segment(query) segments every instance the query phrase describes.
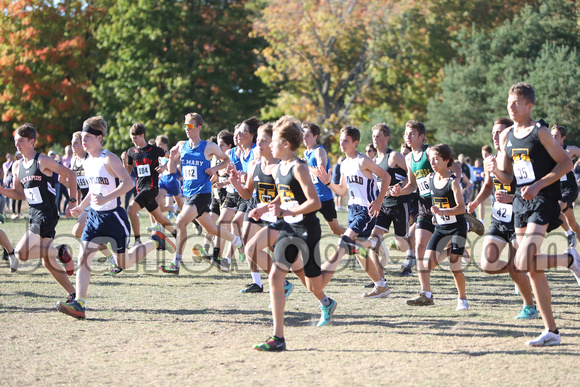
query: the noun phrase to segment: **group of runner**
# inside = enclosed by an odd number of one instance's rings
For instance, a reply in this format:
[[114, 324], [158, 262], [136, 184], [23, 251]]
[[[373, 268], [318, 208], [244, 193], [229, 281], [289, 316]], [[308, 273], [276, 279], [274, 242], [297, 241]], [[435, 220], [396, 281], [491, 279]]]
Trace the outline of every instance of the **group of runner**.
[[[17, 271], [18, 262], [38, 257], [69, 296], [56, 304], [60, 312], [84, 320], [92, 260], [99, 250], [112, 264], [111, 276], [134, 265], [154, 250], [166, 250], [174, 255], [171, 264], [160, 266], [162, 272], [178, 275], [190, 225], [194, 220], [206, 231], [206, 241], [192, 250], [194, 255], [227, 272], [236, 253], [249, 264], [252, 280], [241, 293], [263, 293], [260, 269], [268, 276], [274, 328], [271, 338], [253, 347], [261, 351], [284, 351], [284, 304], [295, 286], [285, 279], [291, 270], [318, 300], [322, 311], [318, 326], [328, 325], [338, 304], [323, 292], [345, 254], [355, 256], [371, 280], [364, 298], [384, 298], [391, 293], [383, 271], [389, 255], [382, 237], [393, 228], [395, 239], [392, 247], [407, 254], [401, 275], [410, 275], [416, 263], [421, 289], [418, 296], [406, 301], [411, 306], [435, 305], [430, 283], [430, 272], [447, 256], [458, 293], [457, 311], [469, 309], [462, 266], [468, 229], [483, 236], [483, 225], [470, 214], [491, 194], [493, 199], [492, 222], [485, 236], [481, 259], [482, 270], [490, 274], [510, 273], [525, 303], [516, 319], [530, 319], [541, 315], [546, 329], [528, 345], [539, 346], [560, 344], [560, 336], [552, 314], [550, 290], [543, 271], [560, 265], [570, 268], [580, 284], [580, 257], [574, 249], [577, 235], [568, 229], [570, 249], [558, 256], [538, 253], [546, 232], [557, 228], [564, 219], [572, 230], [580, 231], [571, 207], [578, 194], [570, 157], [580, 154], [577, 147], [563, 147], [567, 129], [556, 124], [550, 133], [545, 123], [530, 118], [535, 96], [532, 85], [519, 83], [511, 87], [508, 97], [509, 119], [497, 119], [491, 132], [497, 153], [486, 158], [484, 185], [474, 201], [466, 205], [460, 183], [463, 175], [451, 149], [446, 144], [425, 145], [425, 125], [413, 120], [406, 122], [404, 140], [410, 151], [405, 156], [389, 147], [390, 127], [382, 122], [371, 129], [376, 154], [372, 159], [357, 151], [361, 134], [355, 126], [344, 126], [340, 132], [340, 147], [344, 155], [339, 183], [331, 181], [329, 158], [324, 148], [317, 143], [321, 128], [286, 115], [274, 123], [264, 124], [254, 117], [239, 123], [233, 134], [222, 130], [214, 143], [200, 139], [204, 119], [197, 113], [186, 114], [184, 128], [187, 138], [169, 149], [167, 137], [159, 136], [154, 145], [147, 142], [145, 125], [135, 123], [128, 132], [134, 145], [120, 157], [102, 148], [108, 125], [101, 116], [88, 118], [72, 138], [73, 159], [70, 170], [34, 150], [36, 130], [26, 123], [15, 131], [15, 146], [24, 158], [15, 166], [18, 173], [13, 189], [0, 188], [0, 193], [15, 200], [26, 198], [30, 207], [30, 228], [13, 250], [4, 233], [0, 233], [0, 242], [11, 255], [11, 271]], [[75, 267], [66, 245], [53, 246], [58, 219], [51, 173], [58, 173], [60, 182], [70, 189], [68, 211], [79, 219], [72, 230], [81, 242], [77, 265], [75, 289], [69, 278]], [[321, 212], [331, 231], [339, 236], [333, 256], [323, 261], [318, 247], [322, 234], [317, 212]], [[348, 197], [348, 221], [345, 228], [339, 224], [332, 193]], [[154, 223], [149, 241], [142, 242], [138, 211], [146, 208]], [[120, 197], [133, 188], [130, 171], [137, 172], [137, 194], [128, 207], [128, 214], [120, 205]], [[175, 227], [162, 211], [169, 209], [178, 213]], [[164, 205], [165, 195], [176, 197], [176, 207]], [[509, 245], [508, 259], [500, 260], [500, 252]], [[303, 159], [295, 154], [303, 143], [306, 149]], [[179, 169], [183, 180], [182, 194], [177, 175]], [[129, 247], [130, 227], [136, 241]]]

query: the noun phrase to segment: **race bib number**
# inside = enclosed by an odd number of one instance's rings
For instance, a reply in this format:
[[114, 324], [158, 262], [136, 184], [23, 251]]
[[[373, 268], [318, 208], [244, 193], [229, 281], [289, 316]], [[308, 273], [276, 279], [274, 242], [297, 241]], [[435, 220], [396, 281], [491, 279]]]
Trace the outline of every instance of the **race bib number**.
[[[283, 217], [284, 221], [290, 224], [295, 223], [297, 223], [303, 220], [303, 216], [304, 215], [300, 214], [298, 215], [290, 216], [285, 216]], [[299, 205], [298, 201], [292, 200], [291, 200], [281, 204], [281, 209], [286, 210], [295, 207]]]
[[567, 180], [567, 174], [564, 174], [560, 179], [561, 182], [566, 182]]
[[533, 168], [531, 161], [520, 160], [515, 163], [514, 164], [513, 168], [516, 179], [518, 185], [521, 185], [534, 182], [536, 180]]
[[89, 188], [89, 185], [87, 179], [84, 177], [86, 176], [77, 176], [77, 187], [80, 189], [85, 189]]
[[513, 208], [512, 204], [500, 203], [495, 199], [492, 209], [492, 215], [495, 219], [504, 223], [507, 223], [511, 222], [513, 214]]
[[430, 195], [430, 189], [428, 177], [423, 177], [418, 179], [417, 180], [417, 184], [419, 191], [420, 195], [424, 197]]
[[198, 179], [198, 175], [197, 166], [183, 166], [182, 169], [183, 175], [183, 179], [186, 180], [196, 180]]
[[[266, 222], [273, 223], [275, 223], [277, 219], [276, 216], [267, 211], [260, 217], [260, 219]], [[261, 208], [268, 205], [268, 203], [258, 203], [257, 206], [257, 208]]]
[[137, 173], [138, 177], [144, 177], [151, 176], [150, 168], [149, 164], [146, 164], [142, 165], [137, 165]]
[[457, 222], [456, 216], [454, 215], [435, 215], [436, 221], [437, 224], [440, 225], [452, 224]]
[[26, 188], [24, 189], [24, 193], [27, 199], [28, 203], [32, 205], [39, 204], [43, 202], [43, 200], [40, 193], [39, 187], [35, 187], [31, 188]]
[[311, 181], [312, 179], [313, 184], [317, 184], [319, 181], [317, 177], [317, 176], [312, 173], [310, 173]]

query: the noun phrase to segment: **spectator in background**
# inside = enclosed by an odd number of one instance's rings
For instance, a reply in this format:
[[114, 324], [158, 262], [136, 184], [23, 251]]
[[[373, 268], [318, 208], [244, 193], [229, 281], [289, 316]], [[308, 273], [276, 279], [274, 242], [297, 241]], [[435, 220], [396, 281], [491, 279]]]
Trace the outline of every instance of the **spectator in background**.
[[[14, 159], [12, 153], [6, 153], [6, 161], [2, 167], [3, 174], [2, 181], [2, 186], [6, 188], [11, 188], [13, 183], [12, 166]], [[7, 201], [2, 199], [2, 205], [0, 213], [5, 213], [5, 208], [9, 210], [10, 204], [10, 199]]]
[[[12, 215], [12, 219], [20, 218], [20, 219], [24, 218], [21, 211], [22, 205], [22, 200], [15, 200], [11, 199]], [[11, 175], [14, 176], [19, 172], [14, 169], [14, 163], [11, 164], [10, 171]], [[15, 157], [15, 161], [22, 159], [22, 156], [20, 152], [16, 152]], [[11, 187], [4, 187], [7, 188], [13, 188], [14, 186], [13, 179], [12, 182]]]
[[[332, 176], [331, 176], [333, 184], [340, 184], [341, 176], [341, 172], [340, 165], [344, 159], [344, 157], [340, 156], [337, 161], [337, 163], [333, 166], [332, 171]], [[339, 196], [338, 194], [334, 193], [335, 206], [337, 210], [337, 211], [341, 211], [343, 209], [342, 205], [343, 197]]]
[[[461, 167], [462, 173], [471, 183], [471, 167], [467, 161], [469, 158], [462, 154], [458, 155], [458, 161]], [[471, 187], [464, 183], [464, 178], [460, 179], [460, 184], [462, 189], [464, 202], [466, 206], [469, 202]]]

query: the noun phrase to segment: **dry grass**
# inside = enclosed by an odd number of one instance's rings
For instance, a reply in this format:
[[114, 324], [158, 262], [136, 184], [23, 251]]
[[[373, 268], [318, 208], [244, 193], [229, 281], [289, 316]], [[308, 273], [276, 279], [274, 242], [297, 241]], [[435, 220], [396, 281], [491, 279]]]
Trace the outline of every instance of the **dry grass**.
[[[0, 342], [0, 383], [4, 385], [57, 384], [100, 384], [159, 385], [165, 383], [224, 385], [282, 384], [365, 385], [575, 385], [580, 375], [575, 363], [580, 353], [579, 286], [567, 270], [552, 271], [547, 274], [552, 288], [555, 314], [562, 336], [563, 345], [550, 348], [528, 348], [524, 342], [544, 329], [540, 320], [527, 321], [513, 320], [522, 305], [508, 276], [487, 276], [472, 263], [479, 256], [480, 240], [472, 248], [472, 262], [466, 271], [470, 310], [466, 313], [455, 312], [456, 296], [450, 273], [441, 269], [434, 272], [432, 280], [437, 304], [433, 307], [409, 308], [403, 302], [419, 290], [417, 277], [398, 278], [399, 264], [388, 264], [387, 280], [394, 292], [388, 299], [364, 300], [360, 297], [367, 279], [361, 269], [348, 262], [327, 287], [327, 294], [339, 302], [332, 326], [316, 328], [319, 312], [318, 303], [294, 277], [296, 288], [287, 305], [286, 332], [288, 351], [281, 353], [257, 353], [250, 346], [263, 340], [272, 332], [268, 293], [243, 295], [238, 292], [249, 280], [247, 273], [222, 274], [201, 264], [194, 264], [186, 253], [184, 260], [189, 270], [178, 276], [168, 276], [154, 270], [158, 263], [154, 255], [134, 269], [113, 278], [100, 276], [107, 266], [96, 264], [88, 299], [87, 321], [78, 321], [54, 311], [54, 303], [66, 295], [45, 270], [27, 262], [18, 273], [10, 274], [6, 262], [0, 266], [0, 323], [3, 338]], [[25, 221], [12, 221], [1, 227], [15, 243], [26, 228]], [[61, 236], [72, 228], [73, 220], [64, 220], [58, 225]], [[551, 237], [561, 249], [566, 245], [560, 233]], [[392, 254], [393, 261], [401, 258], [401, 254]]]

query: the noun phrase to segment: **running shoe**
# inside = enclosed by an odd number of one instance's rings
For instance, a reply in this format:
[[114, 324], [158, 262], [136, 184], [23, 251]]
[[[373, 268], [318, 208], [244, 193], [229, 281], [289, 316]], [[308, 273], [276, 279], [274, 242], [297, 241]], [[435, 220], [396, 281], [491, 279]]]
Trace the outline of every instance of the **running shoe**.
[[155, 231], [151, 235], [150, 239], [158, 242], [158, 246], [157, 250], [165, 250], [169, 252], [170, 253], [174, 253], [176, 249], [176, 245], [167, 237], [161, 232]]
[[132, 246], [131, 246], [132, 248], [135, 247], [142, 245], [142, 241], [140, 240], [135, 240]]
[[157, 223], [153, 225], [149, 227], [147, 227], [148, 232], [149, 231], [155, 231], [162, 232], [163, 229], [160, 224]]
[[375, 286], [371, 292], [368, 292], [363, 294], [363, 298], [369, 299], [376, 298], [383, 298], [389, 296], [391, 292], [391, 289], [387, 286], [389, 285], [385, 285], [385, 287], [381, 287]]
[[483, 236], [485, 231], [485, 227], [484, 227], [483, 223], [474, 216], [471, 214], [466, 212], [464, 215], [466, 221], [469, 225], [469, 231], [473, 232], [480, 236]]
[[407, 255], [404, 262], [403, 263], [402, 262], [401, 269], [412, 269], [416, 264], [416, 258], [410, 255]]
[[246, 285], [246, 288], [241, 290], [240, 293], [244, 294], [247, 293], [262, 293], [263, 291], [263, 287], [255, 283], [251, 283], [251, 284]]
[[418, 297], [414, 298], [415, 299], [410, 299], [406, 301], [406, 304], [412, 306], [423, 306], [434, 305], [434, 297], [428, 298], [425, 293], [426, 292], [420, 292]]
[[337, 302], [331, 299], [330, 301], [331, 301], [329, 305], [328, 306], [320, 305], [321, 311], [321, 316], [319, 321], [316, 327], [320, 327], [328, 324], [331, 320], [331, 318], [337, 306]]
[[468, 310], [468, 303], [467, 299], [458, 299], [456, 311], [459, 311]]
[[410, 268], [404, 268], [400, 274], [399, 272], [399, 277], [402, 277], [413, 276], [412, 269]]
[[580, 256], [576, 250], [572, 248], [571, 248], [566, 251], [568, 255], [572, 257], [572, 262], [570, 266], [568, 267], [570, 271], [572, 271], [579, 285], [580, 283]]
[[558, 345], [561, 343], [561, 337], [559, 333], [558, 334], [551, 332], [547, 329], [542, 332], [542, 334], [535, 339], [526, 342], [527, 345], [535, 347], [547, 346]]
[[76, 293], [73, 292], [72, 294], [71, 292], [65, 301], [66, 303], [70, 303], [74, 301], [76, 297]]
[[470, 256], [468, 250], [466, 249], [464, 249], [464, 255], [462, 257], [462, 264], [467, 265], [468, 265], [470, 260]]
[[14, 253], [8, 255], [8, 258], [10, 262], [10, 272], [12, 273], [16, 272], [19, 266], [19, 261], [16, 257]]
[[284, 285], [284, 292], [285, 298], [287, 301], [289, 297], [294, 289], [294, 285], [288, 281], [286, 279], [286, 283]]
[[73, 261], [68, 249], [67, 245], [63, 244], [58, 247], [58, 258], [63, 264], [67, 273], [67, 275], [72, 276], [74, 273], [74, 261]]
[[577, 234], [576, 232], [572, 232], [571, 234], [567, 236], [568, 246], [568, 247], [573, 248], [575, 248], [577, 244]]
[[202, 227], [199, 223], [195, 222], [193, 223], [195, 231], [195, 232], [197, 236], [201, 235], [203, 233], [203, 229]]
[[219, 270], [226, 273], [230, 271], [230, 259], [226, 257], [220, 258], [221, 257], [214, 258], [216, 257], [211, 257], [211, 262], [210, 260], [211, 265], [216, 267]]
[[159, 266], [159, 268], [162, 272], [170, 274], [178, 275], [180, 271], [180, 267], [179, 267], [172, 262], [168, 265], [163, 265]]
[[73, 300], [72, 302], [60, 301], [57, 305], [57, 310], [63, 313], [83, 321], [85, 318], [85, 312], [86, 308], [80, 305], [79, 301]]
[[103, 274], [103, 276], [115, 276], [123, 271], [123, 270], [120, 266], [116, 265], [115, 265], [111, 267], [110, 271]]
[[532, 305], [524, 305], [524, 307], [523, 308], [515, 318], [516, 319], [533, 319], [538, 317], [539, 313], [536, 308]]
[[286, 350], [286, 344], [284, 338], [280, 338], [275, 336], [272, 336], [263, 343], [257, 344], [253, 346], [253, 349], [260, 351], [268, 351], [273, 352]]
[[5, 214], [4, 213], [0, 213], [0, 224], [4, 224], [6, 220]]

